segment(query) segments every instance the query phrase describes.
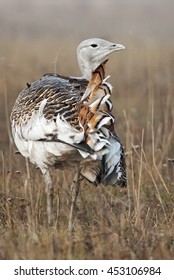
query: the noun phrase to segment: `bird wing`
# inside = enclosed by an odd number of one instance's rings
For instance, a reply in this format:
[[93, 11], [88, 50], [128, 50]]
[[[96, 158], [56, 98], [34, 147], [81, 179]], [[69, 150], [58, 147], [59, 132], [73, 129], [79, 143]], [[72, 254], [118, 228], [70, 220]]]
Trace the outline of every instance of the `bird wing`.
[[78, 79], [62, 76], [55, 74], [46, 74], [40, 79], [31, 84], [27, 84], [27, 86], [20, 94], [16, 101], [11, 116], [12, 128], [26, 140], [43, 140], [60, 139], [72, 144], [83, 141], [84, 135], [84, 130], [79, 120], [77, 105], [80, 101], [87, 87], [88, 81], [82, 79]]

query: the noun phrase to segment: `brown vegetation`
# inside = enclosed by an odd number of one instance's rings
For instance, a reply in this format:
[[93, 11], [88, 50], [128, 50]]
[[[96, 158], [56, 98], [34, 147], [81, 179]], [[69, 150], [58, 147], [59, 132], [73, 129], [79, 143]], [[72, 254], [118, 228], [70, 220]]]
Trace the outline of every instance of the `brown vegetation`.
[[[53, 6], [47, 1], [32, 1], [25, 6], [21, 0], [16, 0], [17, 6], [10, 1], [0, 1], [1, 28], [0, 57], [0, 214], [0, 259], [174, 259], [174, 140], [174, 85], [173, 81], [174, 65], [174, 55], [171, 32], [173, 24], [172, 9], [172, 1], [144, 1], [142, 6], [135, 0], [136, 9], [131, 3], [130, 8], [122, 5], [122, 1], [118, 1], [117, 10], [113, 1], [96, 1], [96, 7], [91, 6], [92, 0], [85, 8], [87, 12], [82, 13], [84, 8], [80, 0], [74, 2], [74, 10], [68, 8], [64, 5], [64, 1], [53, 1]], [[114, 87], [112, 99], [114, 107], [113, 113], [116, 117], [116, 130], [125, 146], [129, 186], [127, 190], [102, 186], [96, 187], [84, 180], [81, 185], [80, 191], [77, 201], [77, 211], [74, 226], [74, 231], [70, 240], [67, 229], [70, 207], [72, 173], [52, 170], [55, 189], [54, 207], [55, 221], [52, 227], [47, 227], [46, 199], [44, 189], [44, 185], [40, 171], [34, 166], [26, 161], [21, 155], [15, 153], [16, 149], [12, 141], [9, 120], [10, 111], [19, 92], [29, 83], [41, 77], [44, 73], [53, 72], [70, 75], [80, 75], [77, 64], [75, 54], [76, 45], [82, 40], [97, 35], [126, 45], [126, 51], [112, 55], [107, 66], [107, 73], [111, 75], [110, 81]], [[73, 36], [72, 26], [78, 28], [79, 32]], [[44, 12], [40, 13], [41, 5], [35, 6], [35, 2], [42, 3]], [[79, 10], [82, 25], [76, 20]], [[99, 18], [100, 14], [104, 20], [103, 30]], [[68, 18], [72, 15], [70, 22], [64, 20], [66, 14]], [[152, 2], [162, 5], [158, 9]], [[89, 23], [88, 16], [89, 12], [91, 16]], [[128, 6], [130, 1], [125, 1]], [[76, 9], [79, 2], [80, 8]], [[100, 3], [104, 3], [97, 8]]]
[[[52, 171], [55, 185], [55, 197], [54, 201], [55, 217], [54, 227], [48, 227], [46, 223], [46, 201], [42, 179], [40, 171], [30, 164], [21, 156], [14, 153], [15, 148], [11, 139], [9, 124], [9, 113], [16, 97], [25, 84], [39, 78], [43, 73], [51, 71], [78, 75], [77, 67], [75, 63], [74, 52], [70, 53], [68, 61], [64, 62], [61, 56], [55, 61], [57, 52], [56, 43], [41, 42], [37, 43], [22, 42], [18, 41], [11, 52], [11, 42], [4, 42], [0, 50], [7, 57], [1, 60], [1, 82], [0, 86], [1, 98], [1, 119], [0, 126], [1, 130], [0, 187], [0, 259], [174, 259], [174, 189], [174, 149], [173, 145], [174, 133], [174, 99], [173, 94], [174, 88], [172, 80], [174, 54], [170, 47], [160, 45], [136, 45], [140, 51], [135, 50], [135, 46], [128, 42], [126, 51], [113, 56], [108, 63], [108, 73], [112, 74], [111, 81], [114, 87], [113, 94], [114, 113], [117, 118], [117, 131], [125, 146], [129, 186], [127, 191], [103, 186], [96, 187], [85, 181], [81, 185], [77, 208], [77, 212], [72, 240], [69, 240], [67, 229], [71, 195], [70, 183], [72, 175], [67, 172]], [[74, 44], [68, 46], [71, 50], [75, 49]]]

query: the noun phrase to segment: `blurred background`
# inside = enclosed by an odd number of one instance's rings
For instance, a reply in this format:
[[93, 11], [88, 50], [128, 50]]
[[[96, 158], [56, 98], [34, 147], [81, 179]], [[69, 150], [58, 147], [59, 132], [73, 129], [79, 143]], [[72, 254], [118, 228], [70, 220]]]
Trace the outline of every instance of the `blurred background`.
[[0, 20], [1, 28], [0, 32], [1, 40], [5, 38], [21, 39], [39, 40], [45, 38], [54, 38], [59, 42], [64, 39], [68, 39], [77, 42], [89, 37], [105, 37], [120, 40], [141, 40], [147, 42], [152, 41], [166, 42], [174, 43], [174, 37], [173, 23], [174, 17], [174, 4], [172, 0], [121, 0], [90, 0], [86, 1], [80, 0], [75, 0], [71, 1], [67, 0], [52, 0], [48, 1], [44, 0], [33, 0], [29, 1], [15, 0], [0, 0]]
[[[71, 1], [65, 0], [52, 0], [48, 1], [44, 0], [32, 0], [28, 1], [18, 0], [0, 0], [0, 71], [1, 75], [0, 86], [1, 103], [0, 104], [0, 113], [1, 121], [0, 127], [3, 132], [0, 141], [1, 146], [8, 143], [8, 137], [6, 129], [5, 108], [10, 111], [15, 99], [18, 94], [24, 87], [26, 83], [37, 79], [47, 72], [56, 72], [69, 75], [80, 75], [76, 59], [76, 47], [82, 40], [92, 37], [99, 37], [110, 40], [117, 43], [122, 43], [127, 47], [126, 51], [113, 55], [108, 67], [112, 77], [111, 82], [119, 88], [120, 95], [124, 98], [118, 96], [118, 100], [123, 103], [122, 110], [130, 106], [129, 97], [143, 100], [141, 95], [147, 85], [147, 63], [154, 59], [153, 67], [162, 60], [167, 60], [167, 55], [171, 56], [171, 51], [173, 54], [174, 38], [174, 2], [171, 0], [146, 0], [142, 1], [134, 0], [90, 0], [86, 1], [80, 0], [75, 0]], [[164, 84], [165, 74], [153, 69], [160, 78], [160, 82]], [[138, 84], [136, 89], [130, 90], [130, 82]], [[4, 99], [4, 93], [6, 93], [6, 101]], [[137, 106], [136, 101], [132, 106]], [[170, 64], [174, 58], [171, 57]], [[119, 112], [121, 107], [117, 106]], [[159, 62], [155, 61], [160, 57]], [[5, 106], [4, 102], [9, 102]], [[6, 117], [9, 113], [10, 112], [6, 112]], [[141, 82], [138, 86], [139, 79]]]
[[[42, 259], [46, 258], [111, 259], [115, 258], [152, 259], [174, 259], [174, 188], [174, 81], [174, 0], [168, 0], [65, 0], [0, 0], [0, 237], [0, 258], [31, 258]], [[111, 55], [107, 67], [107, 74], [111, 75], [110, 81], [113, 86], [112, 102], [114, 106], [113, 113], [116, 118], [116, 130], [125, 147], [129, 186], [127, 195], [114, 189], [90, 186], [87, 182], [80, 192], [78, 213], [76, 221], [73, 248], [66, 234], [71, 193], [68, 183], [72, 181], [71, 174], [53, 171], [55, 187], [55, 227], [51, 229], [46, 225], [46, 209], [44, 187], [39, 171], [34, 166], [30, 165], [30, 170], [24, 158], [14, 154], [15, 148], [12, 140], [9, 117], [16, 98], [26, 84], [38, 79], [45, 73], [52, 72], [67, 75], [79, 76], [80, 74], [76, 58], [76, 47], [83, 40], [92, 37], [100, 37], [126, 46], [126, 50]]]

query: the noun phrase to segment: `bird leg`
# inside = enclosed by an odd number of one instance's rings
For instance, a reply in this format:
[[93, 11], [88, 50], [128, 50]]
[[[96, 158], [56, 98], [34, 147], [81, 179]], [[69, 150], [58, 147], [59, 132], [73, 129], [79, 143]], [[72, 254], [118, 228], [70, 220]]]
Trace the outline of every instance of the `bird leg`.
[[75, 174], [71, 187], [72, 192], [71, 205], [69, 218], [68, 229], [69, 235], [70, 237], [73, 229], [73, 224], [75, 216], [76, 200], [79, 192], [80, 186], [80, 181], [79, 183], [80, 175], [80, 171], [78, 167], [78, 171]]
[[54, 187], [53, 187], [51, 178], [49, 170], [46, 168], [42, 169], [41, 169], [44, 179], [44, 180], [46, 187], [47, 203], [47, 212], [48, 224], [51, 225], [53, 224], [53, 205], [54, 191]]

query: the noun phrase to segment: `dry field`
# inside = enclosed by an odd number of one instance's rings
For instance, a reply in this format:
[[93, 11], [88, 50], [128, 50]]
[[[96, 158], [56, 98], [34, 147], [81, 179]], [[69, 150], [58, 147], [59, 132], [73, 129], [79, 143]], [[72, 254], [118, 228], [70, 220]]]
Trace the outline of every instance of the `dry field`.
[[[77, 211], [73, 235], [69, 240], [67, 228], [71, 197], [70, 183], [73, 175], [66, 172], [52, 170], [55, 188], [54, 209], [56, 215], [53, 227], [48, 227], [46, 221], [46, 201], [42, 179], [40, 172], [36, 167], [25, 161], [22, 156], [15, 154], [16, 149], [11, 138], [9, 123], [9, 115], [15, 99], [20, 91], [25, 87], [26, 83], [40, 78], [43, 73], [55, 71], [64, 74], [80, 75], [75, 58], [75, 44], [72, 40], [68, 42], [50, 41], [16, 41], [4, 40], [0, 47], [1, 58], [0, 63], [0, 132], [0, 255], [0, 259], [174, 259], [174, 147], [173, 143], [174, 135], [174, 85], [172, 80], [174, 71], [174, 52], [171, 46], [166, 44], [146, 44], [139, 42], [122, 42], [127, 46], [127, 50], [112, 56], [108, 64], [107, 70], [111, 75], [111, 82], [114, 87], [112, 100], [114, 105], [114, 114], [117, 120], [116, 129], [125, 146], [128, 178], [129, 184], [127, 191], [116, 188], [100, 186], [96, 187], [83, 180], [77, 202]], [[66, 54], [69, 59], [64, 59]]]

